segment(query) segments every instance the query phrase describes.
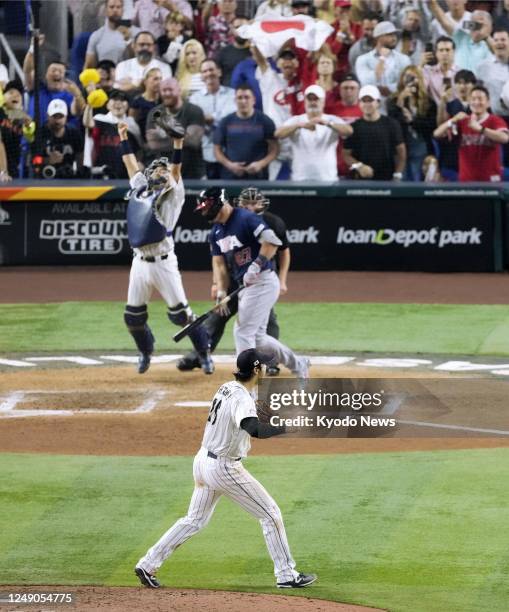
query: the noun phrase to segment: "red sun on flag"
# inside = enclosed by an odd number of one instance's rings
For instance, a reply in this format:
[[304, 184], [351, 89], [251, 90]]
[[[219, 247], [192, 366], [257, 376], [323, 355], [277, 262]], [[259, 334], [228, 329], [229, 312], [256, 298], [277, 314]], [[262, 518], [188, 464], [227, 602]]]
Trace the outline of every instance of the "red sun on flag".
[[261, 24], [261, 29], [265, 32], [269, 34], [291, 29], [302, 31], [306, 30], [305, 29], [305, 24], [300, 21], [262, 21]]

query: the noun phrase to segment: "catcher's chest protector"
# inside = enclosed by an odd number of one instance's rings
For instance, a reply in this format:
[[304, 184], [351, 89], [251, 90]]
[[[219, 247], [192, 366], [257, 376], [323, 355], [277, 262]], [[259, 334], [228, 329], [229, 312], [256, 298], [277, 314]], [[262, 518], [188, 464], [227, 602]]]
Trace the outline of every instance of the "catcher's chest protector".
[[132, 194], [129, 200], [127, 208], [127, 225], [129, 242], [131, 247], [135, 248], [160, 242], [166, 237], [167, 232], [166, 228], [159, 219], [156, 212], [156, 202], [161, 192], [147, 191], [143, 188]]

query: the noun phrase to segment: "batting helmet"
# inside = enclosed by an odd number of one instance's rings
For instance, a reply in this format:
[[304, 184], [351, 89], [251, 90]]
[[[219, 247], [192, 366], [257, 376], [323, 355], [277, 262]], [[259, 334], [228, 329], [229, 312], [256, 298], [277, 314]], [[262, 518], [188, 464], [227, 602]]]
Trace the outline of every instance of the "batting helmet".
[[236, 201], [236, 204], [241, 207], [246, 208], [249, 206], [253, 206], [253, 212], [260, 215], [268, 209], [270, 202], [256, 187], [250, 186], [241, 191]]
[[224, 188], [212, 187], [201, 192], [197, 199], [197, 205], [194, 210], [196, 212], [200, 212], [208, 221], [212, 221], [217, 215], [223, 206], [228, 200], [228, 196]]
[[148, 182], [150, 189], [157, 189], [161, 187], [166, 184], [167, 180], [163, 176], [154, 177], [152, 176], [155, 169], [159, 167], [167, 168], [165, 169], [170, 170], [170, 163], [168, 157], [160, 157], [160, 158], [153, 160], [150, 164], [144, 171], [144, 175]]

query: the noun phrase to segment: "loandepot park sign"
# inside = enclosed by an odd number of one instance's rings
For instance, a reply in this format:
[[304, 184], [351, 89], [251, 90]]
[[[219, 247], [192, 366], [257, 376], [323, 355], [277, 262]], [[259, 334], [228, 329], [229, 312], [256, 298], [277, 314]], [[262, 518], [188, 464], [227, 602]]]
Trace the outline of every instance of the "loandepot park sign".
[[400, 245], [407, 248], [413, 245], [433, 245], [439, 248], [451, 245], [481, 245], [482, 231], [475, 227], [465, 230], [441, 229], [437, 226], [430, 229], [392, 229], [388, 228], [382, 229], [349, 229], [342, 226], [338, 228], [337, 239], [337, 244], [359, 244], [363, 245], [372, 244], [381, 246], [392, 245]]

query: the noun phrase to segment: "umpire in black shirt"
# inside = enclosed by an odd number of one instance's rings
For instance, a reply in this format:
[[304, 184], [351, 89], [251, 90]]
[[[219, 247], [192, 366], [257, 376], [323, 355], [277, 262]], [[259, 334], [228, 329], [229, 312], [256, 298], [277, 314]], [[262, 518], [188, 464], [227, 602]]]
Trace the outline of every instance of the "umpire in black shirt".
[[344, 160], [350, 171], [352, 178], [367, 180], [402, 180], [406, 164], [406, 147], [400, 124], [394, 119], [381, 115], [380, 110], [380, 93], [377, 87], [372, 85], [366, 85], [359, 91], [359, 101], [363, 116], [352, 124], [353, 134], [344, 141], [343, 148]]
[[[287, 292], [287, 277], [291, 256], [286, 231], [286, 225], [282, 218], [266, 211], [270, 202], [256, 187], [246, 187], [240, 194], [234, 204], [261, 215], [263, 219], [281, 241], [275, 260], [279, 277], [282, 295]], [[236, 296], [228, 304], [229, 315], [225, 316], [215, 312], [204, 322], [204, 327], [209, 333], [211, 345], [211, 351], [214, 351], [221, 339], [226, 325], [229, 319], [237, 313], [238, 304]], [[176, 367], [183, 372], [196, 368], [200, 368], [200, 362], [195, 351], [191, 351], [179, 360]], [[267, 333], [274, 338], [279, 339], [279, 327], [274, 309], [270, 313], [267, 329]], [[280, 373], [277, 365], [267, 366], [266, 375], [276, 376]], [[227, 293], [236, 289], [237, 285], [230, 274], [231, 283]], [[214, 294], [214, 285], [212, 293]]]

